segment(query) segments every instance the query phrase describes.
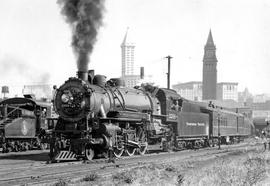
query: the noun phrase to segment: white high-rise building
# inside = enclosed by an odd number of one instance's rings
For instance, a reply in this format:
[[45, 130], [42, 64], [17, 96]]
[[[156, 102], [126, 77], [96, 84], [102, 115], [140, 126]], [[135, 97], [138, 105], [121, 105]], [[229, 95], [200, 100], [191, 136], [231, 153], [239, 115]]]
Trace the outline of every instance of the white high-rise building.
[[128, 31], [127, 29], [125, 36], [121, 45], [122, 53], [122, 76], [130, 75], [134, 75], [134, 57], [135, 45], [130, 39], [130, 37], [128, 37]]
[[128, 87], [134, 87], [137, 83], [140, 78], [140, 76], [134, 74], [134, 64], [135, 54], [134, 56], [135, 48], [135, 43], [131, 41], [130, 37], [128, 35], [128, 28], [127, 30], [122, 43], [121, 45], [122, 59], [122, 77], [125, 82], [125, 85]]

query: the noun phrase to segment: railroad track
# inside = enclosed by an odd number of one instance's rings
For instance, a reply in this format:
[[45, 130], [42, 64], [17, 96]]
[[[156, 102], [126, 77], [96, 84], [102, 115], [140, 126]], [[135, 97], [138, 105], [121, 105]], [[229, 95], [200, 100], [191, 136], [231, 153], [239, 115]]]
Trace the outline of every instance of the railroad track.
[[[129, 167], [129, 168], [138, 167], [139, 163], [128, 163], [112, 164], [108, 164], [105, 162], [101, 162], [97, 163], [96, 161], [92, 161], [94, 162], [80, 163], [72, 165], [72, 167], [60, 166], [52, 166], [56, 168], [58, 168], [48, 172], [48, 170], [36, 170], [36, 173], [25, 175], [23, 177], [23, 175], [15, 177], [3, 178], [0, 179], [0, 184], [7, 185], [21, 185], [25, 183], [30, 184], [34, 184], [53, 183], [53, 182], [63, 178], [68, 179], [70, 179], [80, 175], [92, 172], [102, 172], [106, 172], [110, 170], [114, 171], [114, 170], [117, 166], [118, 170], [122, 170], [121, 169], [120, 167], [124, 168]], [[108, 177], [111, 173], [107, 173]], [[105, 173], [104, 174], [101, 175], [105, 175]], [[45, 167], [48, 168], [50, 167]]]
[[[127, 167], [131, 169], [133, 168], [142, 167], [145, 165], [138, 165], [138, 163], [131, 163], [129, 164], [125, 164], [121, 165], [117, 164], [117, 166], [116, 165], [105, 167], [107, 168], [95, 168], [91, 169], [87, 168], [80, 170], [65, 172], [60, 172], [56, 174], [53, 174], [53, 176], [49, 174], [41, 177], [43, 178], [41, 179], [32, 179], [26, 183], [29, 185], [34, 185], [39, 184], [39, 185], [51, 183], [51, 184], [55, 183], [60, 180], [73, 180], [74, 182], [74, 178], [78, 181], [82, 180], [84, 176], [88, 175], [86, 174], [96, 173], [94, 174], [98, 173], [98, 175], [102, 175], [103, 178], [108, 177], [114, 174], [115, 172], [115, 168], [117, 167], [117, 171], [124, 171]], [[118, 166], [120, 166], [123, 168], [119, 168]]]
[[[103, 177], [106, 176], [110, 176], [116, 171], [121, 171], [122, 169], [139, 167], [144, 165], [152, 161], [153, 157], [161, 157], [166, 156], [166, 158], [162, 158], [158, 161], [163, 163], [177, 161], [183, 155], [186, 159], [190, 159], [202, 156], [209, 156], [213, 157], [218, 156], [223, 156], [229, 153], [235, 152], [239, 149], [245, 150], [245, 146], [248, 144], [241, 144], [239, 145], [235, 145], [223, 147], [224, 150], [216, 151], [217, 148], [207, 148], [201, 149], [197, 151], [191, 150], [187, 150], [180, 152], [170, 153], [163, 153], [147, 154], [143, 156], [124, 157], [120, 159], [114, 164], [108, 164], [106, 159], [101, 159], [90, 161], [84, 161], [70, 162], [51, 164], [45, 164], [44, 162], [41, 164], [36, 164], [33, 166], [27, 167], [27, 165], [19, 167], [14, 168], [6, 168], [6, 169], [1, 166], [0, 173], [0, 185], [18, 185], [27, 184], [29, 185], [53, 183], [57, 182], [60, 179], [68, 180], [77, 179], [83, 179], [82, 175], [86, 175], [93, 172], [97, 173]], [[248, 146], [254, 146], [253, 144]], [[175, 153], [178, 153], [176, 157]]]

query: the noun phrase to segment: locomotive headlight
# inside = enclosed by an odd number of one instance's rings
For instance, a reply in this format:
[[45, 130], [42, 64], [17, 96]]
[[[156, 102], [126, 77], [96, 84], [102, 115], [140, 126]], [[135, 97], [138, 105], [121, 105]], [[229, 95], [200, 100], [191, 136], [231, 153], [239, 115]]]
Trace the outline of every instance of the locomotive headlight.
[[61, 97], [61, 99], [63, 103], [67, 103], [70, 99], [69, 95], [65, 94], [64, 93]]

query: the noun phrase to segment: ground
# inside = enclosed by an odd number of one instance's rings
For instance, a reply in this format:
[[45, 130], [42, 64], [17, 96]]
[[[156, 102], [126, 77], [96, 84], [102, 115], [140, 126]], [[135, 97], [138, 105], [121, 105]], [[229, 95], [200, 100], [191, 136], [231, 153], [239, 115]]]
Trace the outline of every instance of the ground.
[[[216, 158], [210, 157], [196, 157], [185, 160], [173, 161], [170, 163], [157, 162], [147, 163], [141, 167], [137, 168], [126, 169], [123, 171], [118, 172], [107, 178], [103, 178], [96, 174], [92, 173], [85, 177], [79, 185], [150, 185], [185, 185], [213, 186], [220, 185], [224, 186], [237, 185], [242, 186], [251, 185], [270, 185], [270, 151], [263, 151], [263, 147], [261, 144], [260, 147], [251, 149], [248, 148], [233, 152], [223, 156], [217, 156]], [[91, 178], [93, 179], [86, 179]]]
[[257, 141], [251, 140], [235, 145], [223, 145], [219, 151], [218, 147], [195, 150], [186, 150], [174, 153], [158, 153], [142, 156], [129, 157], [117, 159], [115, 163], [108, 163], [107, 160], [100, 160], [92, 162], [71, 162], [55, 164], [46, 164], [47, 155], [47, 151], [27, 153], [4, 155], [0, 155], [0, 185], [51, 185], [55, 186], [74, 185], [103, 185], [107, 186], [120, 185], [189, 185], [263, 185], [270, 184], [270, 151], [263, 149], [263, 144]]

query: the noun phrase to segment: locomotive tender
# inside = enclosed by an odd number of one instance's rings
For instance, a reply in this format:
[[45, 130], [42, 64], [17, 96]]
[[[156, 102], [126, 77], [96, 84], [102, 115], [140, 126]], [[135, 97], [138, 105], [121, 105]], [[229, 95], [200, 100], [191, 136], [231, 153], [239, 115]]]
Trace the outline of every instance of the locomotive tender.
[[[123, 87], [120, 79], [112, 79], [106, 82], [106, 77], [101, 75], [94, 75], [94, 70], [86, 72], [78, 71], [78, 77], [69, 78], [65, 83], [56, 90], [54, 101], [54, 107], [59, 116], [58, 120], [52, 135], [50, 147], [50, 158], [57, 161], [64, 160], [74, 160], [84, 158], [90, 160], [94, 158], [94, 156], [105, 155], [112, 151], [116, 157], [120, 157], [124, 152], [131, 157], [135, 153], [143, 154], [152, 147], [157, 146], [166, 151], [171, 150], [176, 150], [191, 147], [201, 147], [216, 143], [218, 137], [233, 139], [237, 137], [246, 136], [250, 134], [250, 125], [245, 123], [243, 119], [243, 115], [219, 109], [208, 108], [182, 98], [174, 90], [159, 88], [147, 85], [141, 87], [131, 88]], [[227, 128], [231, 131], [226, 132]], [[228, 115], [234, 115], [232, 118]], [[218, 126], [218, 134], [216, 129]]]
[[48, 127], [46, 117], [50, 115], [52, 104], [47, 102], [38, 102], [32, 99], [30, 95], [26, 95], [24, 98], [20, 97], [16, 97], [7, 99], [0, 102], [0, 152], [6, 153], [12, 151], [23, 151], [31, 149], [44, 149], [47, 145], [44, 141], [45, 135], [45, 131]]

